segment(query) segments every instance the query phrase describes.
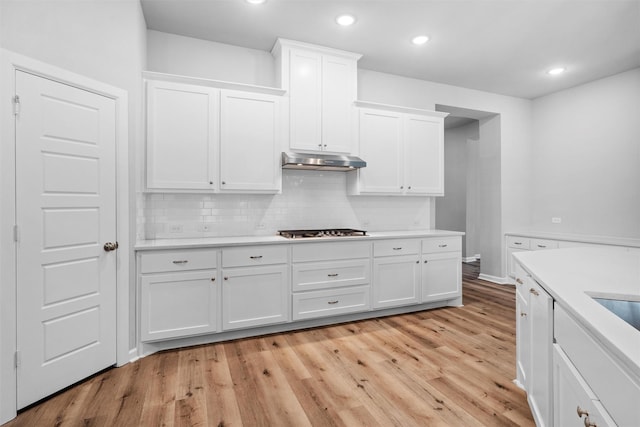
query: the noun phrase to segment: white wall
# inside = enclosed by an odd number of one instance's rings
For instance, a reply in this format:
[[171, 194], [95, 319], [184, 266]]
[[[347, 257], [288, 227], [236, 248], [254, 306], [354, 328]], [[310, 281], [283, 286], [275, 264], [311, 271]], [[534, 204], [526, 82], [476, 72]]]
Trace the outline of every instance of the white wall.
[[[532, 227], [537, 230], [580, 234], [640, 238], [640, 68], [533, 100], [533, 146]], [[551, 217], [562, 217], [562, 224], [551, 224]]]
[[[141, 142], [141, 72], [146, 66], [146, 27], [139, 2], [135, 0], [63, 0], [38, 1], [24, 0], [0, 0], [0, 46], [6, 49], [128, 91], [130, 160], [137, 144]], [[0, 301], [0, 309], [2, 316], [2, 328], [0, 334], [0, 424], [15, 415], [15, 371], [13, 365], [13, 353], [15, 349], [15, 315], [8, 319], [4, 314], [9, 311], [15, 313], [15, 300], [2, 297]], [[3, 251], [6, 251], [7, 219], [3, 216], [0, 220]], [[12, 280], [3, 280], [0, 286], [0, 295], [14, 294], [6, 289], [16, 285]], [[14, 189], [5, 185], [4, 179], [0, 184], [0, 198], [12, 194]], [[5, 114], [0, 118], [1, 126], [11, 126], [12, 117]], [[0, 263], [3, 278], [5, 278], [4, 270], [10, 270], [2, 259]], [[14, 142], [2, 139], [0, 149]], [[130, 338], [131, 344], [136, 343], [133, 333]], [[130, 323], [134, 318], [135, 312], [131, 310]], [[1, 99], [10, 99], [4, 92]], [[132, 177], [133, 162], [129, 166]], [[135, 298], [130, 298], [131, 304], [135, 303]], [[131, 292], [135, 292], [135, 286], [131, 286]]]

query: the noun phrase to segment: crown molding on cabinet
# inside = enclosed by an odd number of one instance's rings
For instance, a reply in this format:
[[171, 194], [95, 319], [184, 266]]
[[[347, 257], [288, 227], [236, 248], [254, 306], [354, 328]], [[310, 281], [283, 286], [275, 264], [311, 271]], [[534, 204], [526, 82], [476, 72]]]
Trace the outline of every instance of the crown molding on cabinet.
[[232, 82], [202, 78], [179, 75], [148, 71], [143, 71], [141, 76], [145, 79], [152, 80], [159, 80], [169, 82], [191, 84], [201, 86], [243, 91], [255, 93], [269, 94], [270, 95], [281, 96], [285, 94], [286, 90], [279, 88]]
[[358, 100], [354, 102], [355, 107], [381, 109], [387, 111], [392, 111], [402, 113], [417, 114], [424, 115], [428, 115], [434, 117], [444, 118], [449, 115], [449, 113], [410, 107], [398, 106], [366, 101]]

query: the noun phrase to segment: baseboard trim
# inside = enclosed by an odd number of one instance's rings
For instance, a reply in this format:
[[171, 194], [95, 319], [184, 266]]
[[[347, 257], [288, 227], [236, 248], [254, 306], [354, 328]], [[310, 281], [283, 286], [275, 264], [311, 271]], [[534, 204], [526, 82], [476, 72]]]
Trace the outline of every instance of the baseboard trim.
[[472, 257], [463, 257], [461, 262], [468, 263], [474, 262], [479, 259], [474, 256], [470, 256]]
[[508, 281], [506, 277], [501, 277], [488, 275], [481, 273], [480, 273], [478, 277], [479, 279], [502, 285], [507, 285], [511, 284]]

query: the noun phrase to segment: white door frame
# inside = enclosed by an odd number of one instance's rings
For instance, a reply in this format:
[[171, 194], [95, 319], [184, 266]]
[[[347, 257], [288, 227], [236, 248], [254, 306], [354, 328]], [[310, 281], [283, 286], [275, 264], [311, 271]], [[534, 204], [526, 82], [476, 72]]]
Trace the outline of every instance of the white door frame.
[[15, 130], [12, 98], [15, 90], [15, 71], [20, 70], [108, 97], [114, 100], [116, 105], [116, 204], [117, 238], [119, 245], [117, 253], [116, 290], [116, 360], [118, 366], [128, 363], [135, 357], [136, 351], [130, 349], [129, 294], [131, 244], [129, 230], [130, 213], [129, 198], [128, 96], [126, 91], [4, 49], [0, 49], [0, 254], [0, 425], [16, 416], [17, 378], [15, 364], [17, 315], [16, 310], [16, 246], [14, 242], [13, 228], [16, 223], [15, 213], [16, 205], [15, 180]]

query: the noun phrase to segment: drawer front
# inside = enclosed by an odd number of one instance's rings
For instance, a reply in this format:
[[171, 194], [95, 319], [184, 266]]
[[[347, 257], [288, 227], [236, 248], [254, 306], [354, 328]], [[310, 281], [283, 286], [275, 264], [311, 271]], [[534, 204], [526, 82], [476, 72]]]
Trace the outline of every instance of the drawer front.
[[140, 256], [140, 273], [146, 273], [169, 272], [208, 269], [212, 269], [217, 267], [217, 250], [207, 249], [186, 250], [142, 252]]
[[420, 240], [416, 239], [395, 239], [391, 240], [382, 240], [374, 242], [374, 257], [383, 256], [388, 256], [401, 255], [416, 254], [420, 254]]
[[309, 319], [365, 311], [370, 310], [370, 288], [367, 284], [363, 286], [359, 286], [329, 290], [321, 290], [293, 294], [293, 320]]
[[267, 246], [253, 246], [230, 248], [223, 249], [222, 254], [222, 263], [223, 267], [233, 267], [263, 265], [278, 264], [287, 263], [288, 257], [288, 245]]
[[360, 259], [358, 260], [335, 261], [306, 263], [297, 263], [293, 265], [293, 283], [292, 287], [294, 292], [318, 289], [324, 289], [356, 285], [369, 284], [370, 278], [370, 263], [369, 259]]
[[530, 248], [531, 239], [522, 237], [512, 236], [507, 236], [506, 240], [507, 242], [507, 247], [511, 248], [529, 250]]
[[556, 249], [560, 246], [559, 245], [558, 241], [553, 240], [541, 239], [531, 239], [530, 249], [533, 250]]
[[554, 334], [557, 342], [589, 386], [594, 392], [617, 424], [623, 426], [640, 426], [640, 411], [630, 409], [627, 402], [640, 402], [640, 385], [630, 377], [626, 373], [604, 350], [564, 309], [556, 304], [554, 310]]
[[331, 260], [362, 258], [366, 258], [370, 257], [371, 251], [371, 242], [358, 241], [356, 242], [337, 242], [315, 243], [297, 243], [292, 245], [292, 260], [294, 263], [299, 262], [305, 262]]
[[445, 238], [433, 238], [423, 239], [422, 244], [422, 252], [425, 253], [450, 252], [461, 251], [461, 237], [447, 237]]

